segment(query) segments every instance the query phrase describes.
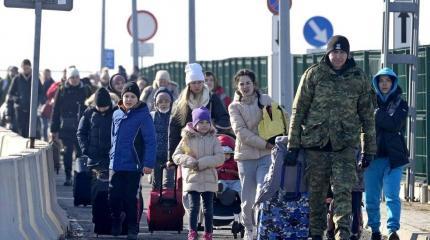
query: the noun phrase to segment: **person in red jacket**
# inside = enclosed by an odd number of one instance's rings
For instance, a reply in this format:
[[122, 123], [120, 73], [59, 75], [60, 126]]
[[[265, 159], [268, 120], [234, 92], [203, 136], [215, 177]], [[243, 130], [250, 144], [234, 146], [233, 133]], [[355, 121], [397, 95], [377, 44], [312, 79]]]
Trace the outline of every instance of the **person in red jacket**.
[[239, 177], [237, 164], [235, 160], [234, 161], [234, 157], [235, 139], [230, 136], [222, 134], [217, 137], [220, 142], [224, 152], [225, 160], [223, 164], [217, 168], [219, 187], [220, 192], [224, 192], [226, 189], [230, 189], [236, 191], [239, 195], [241, 191], [241, 186]]

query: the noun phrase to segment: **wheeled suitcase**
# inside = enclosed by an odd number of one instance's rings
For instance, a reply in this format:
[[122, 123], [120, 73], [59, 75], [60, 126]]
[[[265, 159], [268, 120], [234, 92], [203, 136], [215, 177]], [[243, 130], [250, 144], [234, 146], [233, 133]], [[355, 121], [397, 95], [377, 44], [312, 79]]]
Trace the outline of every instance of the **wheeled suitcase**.
[[91, 205], [91, 181], [92, 177], [90, 172], [87, 166], [87, 157], [78, 157], [76, 160], [75, 170], [74, 171], [73, 188], [74, 206], [84, 205], [83, 206]]
[[286, 145], [287, 141], [287, 137], [278, 137], [275, 142], [275, 146], [272, 151], [272, 164], [257, 198], [255, 208], [258, 212], [258, 221], [257, 226], [258, 236], [258, 240], [282, 239], [285, 240], [301, 240], [308, 239], [309, 233], [309, 199], [304, 176], [305, 162], [304, 150], [300, 151], [297, 163], [293, 166], [286, 165], [285, 159], [285, 155], [288, 151]]
[[174, 189], [152, 189], [150, 196], [149, 204], [148, 208], [147, 217], [148, 228], [149, 232], [160, 231], [177, 231], [179, 234], [183, 229], [183, 217], [185, 213], [182, 203], [182, 182], [181, 171], [178, 167], [176, 168]]
[[[107, 169], [107, 171], [97, 174], [96, 180], [92, 183], [92, 216], [93, 214], [92, 221], [94, 224], [94, 233], [98, 235], [111, 235], [112, 219], [108, 198], [109, 178], [109, 174]], [[139, 197], [137, 200], [137, 207], [139, 214], [139, 223], [143, 212], [143, 200], [141, 190], [139, 190]], [[126, 219], [123, 223], [122, 228], [123, 229], [121, 235], [127, 235], [127, 222]]]

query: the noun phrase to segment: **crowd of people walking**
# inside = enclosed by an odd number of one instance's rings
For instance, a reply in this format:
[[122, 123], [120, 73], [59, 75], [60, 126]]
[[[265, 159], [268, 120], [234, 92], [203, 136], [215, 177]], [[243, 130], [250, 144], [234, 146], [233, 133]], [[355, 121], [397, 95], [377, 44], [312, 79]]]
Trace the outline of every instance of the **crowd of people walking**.
[[[128, 77], [123, 68], [111, 77], [107, 69], [83, 79], [76, 65], [67, 67], [61, 80], [55, 82], [49, 69], [44, 69], [40, 77], [38, 107], [38, 137], [46, 141], [61, 142], [65, 176], [64, 186], [73, 186], [72, 165], [74, 159], [86, 157], [88, 166], [98, 175], [107, 172], [109, 184], [108, 204], [112, 221], [111, 234], [120, 236], [126, 228], [129, 239], [138, 239], [140, 213], [136, 198], [139, 194], [142, 175], [149, 175], [154, 189], [173, 189], [180, 185], [183, 205], [187, 209], [189, 226], [188, 240], [198, 239], [198, 223], [204, 223], [203, 239], [213, 239], [214, 198], [228, 189], [234, 190], [241, 207], [240, 216], [244, 239], [265, 239], [257, 234], [255, 201], [267, 179], [276, 154], [275, 136], [288, 136], [286, 143], [285, 166], [296, 166], [301, 154], [305, 160], [304, 169], [309, 205], [307, 234], [309, 238], [346, 240], [360, 239], [362, 225], [361, 204], [363, 197], [373, 240], [382, 239], [380, 214], [381, 194], [383, 190], [388, 212], [388, 240], [399, 239], [401, 207], [399, 195], [403, 166], [408, 163], [408, 152], [404, 137], [408, 105], [403, 99], [398, 77], [391, 68], [383, 68], [371, 79], [358, 67], [351, 54], [348, 38], [338, 35], [328, 41], [326, 52], [320, 62], [308, 68], [302, 76], [296, 92], [290, 117], [279, 107], [283, 120], [275, 119], [279, 117], [277, 103], [258, 88], [259, 80], [251, 69], [238, 70], [231, 82], [235, 89], [234, 96], [227, 95], [214, 73], [194, 62], [185, 66], [185, 79], [172, 79], [167, 70], [158, 70], [151, 84], [136, 71]], [[32, 73], [31, 62], [27, 59], [22, 61], [20, 70], [13, 66], [9, 67], [5, 78], [0, 81], [0, 124], [28, 138]], [[262, 124], [267, 117], [284, 125], [285, 131], [266, 138]], [[181, 92], [178, 88], [177, 81], [185, 81], [185, 87]], [[179, 172], [183, 184], [176, 183]], [[286, 239], [274, 232], [275, 239]]]

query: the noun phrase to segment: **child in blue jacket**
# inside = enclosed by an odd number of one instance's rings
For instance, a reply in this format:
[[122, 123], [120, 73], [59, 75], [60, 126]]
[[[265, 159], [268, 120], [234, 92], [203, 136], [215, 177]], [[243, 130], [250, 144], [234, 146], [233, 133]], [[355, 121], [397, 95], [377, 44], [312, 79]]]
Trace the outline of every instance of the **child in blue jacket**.
[[151, 174], [154, 165], [156, 153], [156, 140], [154, 127], [150, 113], [146, 104], [139, 101], [140, 91], [135, 82], [129, 82], [124, 87], [121, 93], [121, 99], [118, 103], [118, 109], [114, 112], [112, 125], [111, 134], [110, 167], [109, 203], [112, 213], [112, 235], [117, 236], [122, 232], [122, 223], [127, 218], [128, 232], [128, 239], [136, 239], [139, 231], [139, 218], [137, 208], [137, 198], [139, 190], [139, 185], [142, 174]]
[[397, 75], [389, 68], [383, 68], [377, 73], [373, 79], [373, 87], [377, 94], [377, 107], [375, 107], [375, 118], [377, 153], [374, 160], [362, 163], [362, 167], [366, 168], [364, 173], [366, 208], [368, 219], [368, 225], [372, 231], [372, 240], [381, 240], [380, 225], [380, 211], [381, 191], [384, 192], [387, 210], [387, 227], [389, 236], [388, 240], [398, 240], [400, 236], [396, 233], [400, 227], [401, 204], [399, 196], [403, 166], [408, 163], [408, 150], [404, 138], [404, 134], [408, 112], [408, 104], [402, 97], [402, 91], [398, 83]]

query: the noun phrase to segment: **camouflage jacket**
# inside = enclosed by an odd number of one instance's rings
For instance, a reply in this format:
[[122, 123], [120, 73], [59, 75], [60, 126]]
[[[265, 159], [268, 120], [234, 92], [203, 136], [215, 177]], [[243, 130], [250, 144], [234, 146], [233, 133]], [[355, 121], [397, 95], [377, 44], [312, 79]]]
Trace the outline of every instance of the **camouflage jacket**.
[[294, 99], [290, 124], [288, 144], [288, 148], [313, 148], [318, 147], [323, 148], [330, 140], [333, 151], [337, 151], [349, 146], [356, 147], [359, 143], [361, 137], [362, 153], [376, 154], [374, 107], [374, 94], [371, 88], [370, 81], [361, 69], [357, 67], [353, 59], [348, 59], [346, 69], [341, 73], [337, 75], [327, 63], [326, 56], [321, 62], [310, 67], [303, 74]]

